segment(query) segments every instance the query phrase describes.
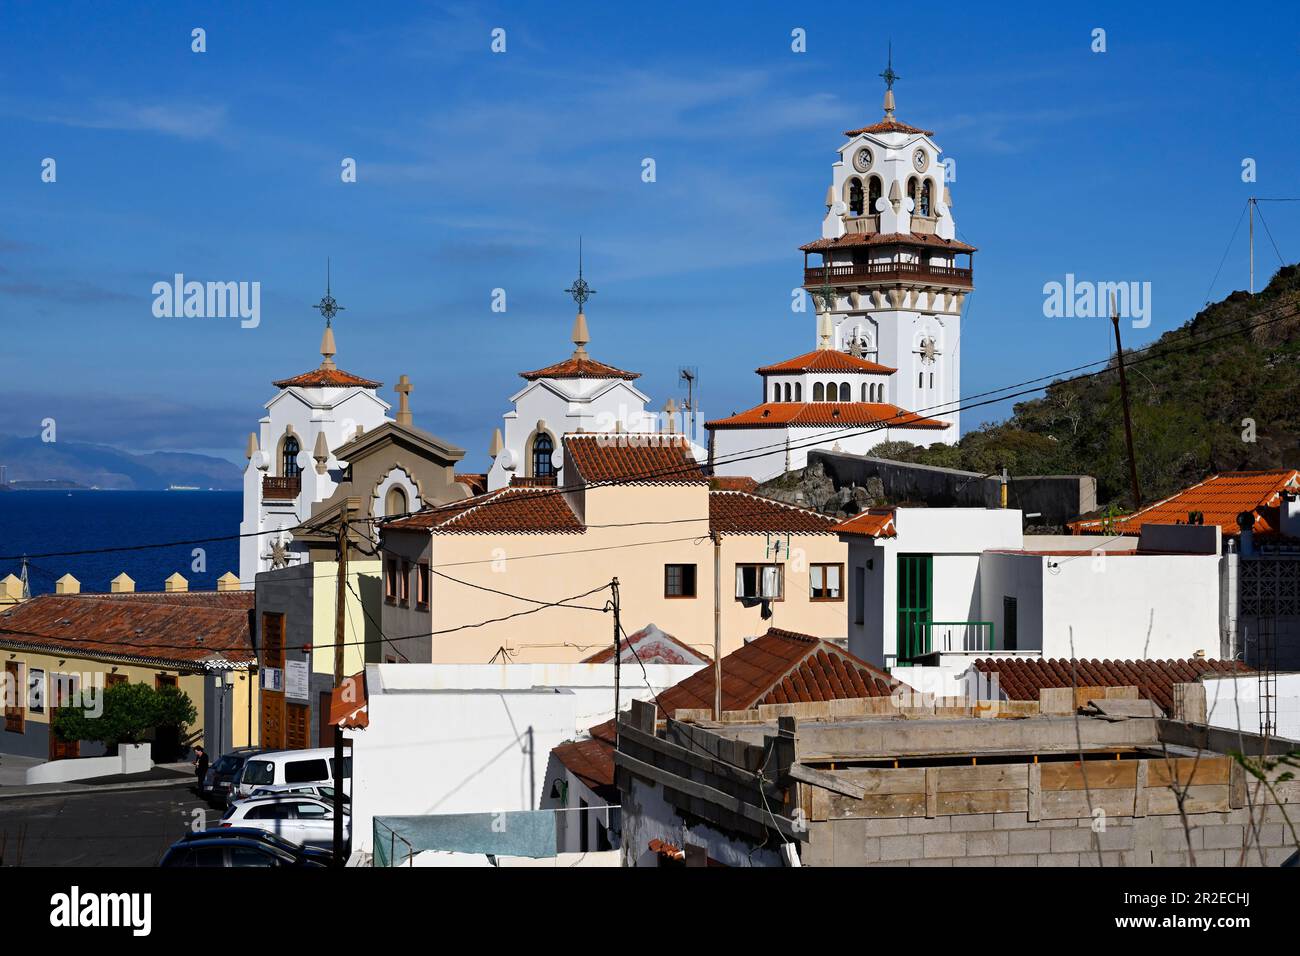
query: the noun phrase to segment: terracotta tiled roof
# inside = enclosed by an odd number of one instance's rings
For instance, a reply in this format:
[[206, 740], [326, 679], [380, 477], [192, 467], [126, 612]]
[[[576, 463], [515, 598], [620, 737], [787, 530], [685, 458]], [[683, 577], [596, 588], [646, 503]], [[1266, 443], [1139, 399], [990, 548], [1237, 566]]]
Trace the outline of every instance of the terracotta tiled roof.
[[472, 495], [477, 495], [486, 493], [487, 489], [487, 475], [484, 473], [455, 473], [455, 481], [466, 486], [470, 489]]
[[524, 378], [531, 381], [543, 378], [572, 379], [612, 379], [617, 378], [631, 381], [640, 377], [640, 373], [629, 372], [597, 361], [587, 356], [572, 356], [563, 361], [539, 370], [518, 373]]
[[254, 661], [252, 621], [255, 594], [251, 591], [42, 595], [0, 612], [0, 647], [48, 648], [62, 655], [164, 663], [176, 666], [194, 666], [208, 658], [221, 658], [237, 664]]
[[1001, 659], [977, 659], [972, 666], [981, 673], [998, 675], [999, 688], [1012, 700], [1039, 700], [1039, 689], [1079, 686], [1137, 686], [1141, 697], [1153, 701], [1168, 714], [1173, 710], [1173, 684], [1194, 682], [1204, 674], [1250, 673], [1251, 669], [1239, 661], [1192, 658], [1183, 660], [1137, 660]]
[[875, 134], [895, 132], [909, 134], [918, 134], [928, 136], [933, 136], [935, 132], [918, 128], [893, 120], [884, 120], [872, 125], [853, 130], [845, 131], [844, 135], [851, 137], [862, 134]]
[[894, 509], [870, 509], [836, 525], [833, 530], [840, 534], [858, 535], [876, 538], [896, 538], [895, 515]]
[[761, 374], [821, 371], [859, 373], [892, 374], [896, 369], [833, 349], [821, 349], [778, 363], [755, 370]]
[[[703, 484], [708, 481], [699, 464], [695, 460], [684, 436], [657, 433], [612, 433], [599, 435], [577, 434], [566, 435], [563, 440], [566, 466], [573, 465], [583, 483], [682, 484]], [[565, 472], [566, 482], [572, 482], [574, 477]]]
[[[630, 646], [636, 654], [624, 653], [620, 659], [624, 662], [633, 662], [638, 658], [642, 664], [685, 664], [697, 662], [712, 663], [712, 657], [685, 644], [673, 636], [661, 630], [652, 623], [620, 641], [620, 647], [626, 649]], [[608, 663], [613, 661], [613, 647], [609, 646], [584, 659], [582, 663]]]
[[806, 402], [776, 403], [765, 403], [731, 417], [707, 422], [706, 428], [800, 427], [855, 426], [878, 425], [894, 428], [945, 429], [949, 427], [948, 423], [920, 416], [889, 403], [833, 402]]
[[340, 726], [344, 729], [365, 729], [368, 725], [368, 692], [364, 671], [348, 678], [338, 687], [332, 689], [328, 719], [329, 726]]
[[[902, 683], [830, 642], [806, 635], [772, 628], [768, 632], [721, 659], [723, 711], [751, 709], [761, 704], [805, 702], [890, 696]], [[591, 729], [589, 739], [561, 744], [552, 751], [558, 760], [592, 789], [613, 787], [614, 722], [610, 721]], [[706, 667], [658, 695], [661, 716], [670, 716], [679, 709], [712, 708], [714, 696], [713, 667]]]
[[710, 477], [709, 484], [711, 490], [726, 491], [739, 491], [753, 493], [758, 490], [758, 482], [750, 476], [725, 476], [715, 475]]
[[711, 491], [709, 496], [710, 532], [724, 534], [762, 534], [768, 532], [798, 534], [832, 534], [837, 519], [804, 508], [748, 493], [728, 491]]
[[1261, 471], [1229, 472], [1214, 475], [1170, 497], [1108, 524], [1101, 518], [1073, 521], [1068, 526], [1076, 533], [1112, 533], [1139, 534], [1144, 524], [1187, 524], [1189, 512], [1202, 512], [1205, 525], [1219, 525], [1225, 536], [1238, 536], [1237, 516], [1243, 512], [1253, 512], [1256, 518], [1254, 529], [1256, 535], [1275, 535], [1279, 529], [1279, 507], [1283, 490], [1300, 491], [1300, 472], [1294, 468]]
[[274, 386], [278, 388], [301, 387], [348, 387], [379, 388], [383, 383], [366, 379], [336, 368], [320, 367], [313, 370], [294, 377], [273, 382]]
[[869, 246], [902, 244], [927, 246], [965, 253], [978, 251], [976, 247], [967, 244], [955, 239], [945, 239], [934, 234], [912, 233], [904, 234], [900, 233], [880, 234], [847, 233], [835, 239], [822, 238], [798, 247], [803, 251], [820, 251], [828, 249], [856, 246]]
[[495, 533], [511, 534], [582, 533], [584, 528], [561, 494], [553, 489], [504, 488], [497, 491], [425, 510], [384, 524], [384, 529], [407, 530], [422, 530], [443, 534], [472, 534]]

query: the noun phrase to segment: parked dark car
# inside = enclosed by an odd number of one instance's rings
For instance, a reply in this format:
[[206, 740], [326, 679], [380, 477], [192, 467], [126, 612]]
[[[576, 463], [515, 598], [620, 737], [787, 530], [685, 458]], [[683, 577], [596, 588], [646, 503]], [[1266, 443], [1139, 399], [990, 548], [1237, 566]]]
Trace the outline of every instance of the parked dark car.
[[209, 769], [203, 782], [201, 795], [215, 805], [224, 807], [229, 801], [231, 790], [241, 775], [245, 762], [251, 757], [263, 751], [259, 748], [248, 747], [232, 750], [220, 756]]
[[304, 848], [264, 831], [240, 828], [220, 829], [188, 833], [169, 848], [160, 863], [159, 867], [300, 867], [315, 868], [328, 866], [331, 859], [330, 852], [312, 848]]

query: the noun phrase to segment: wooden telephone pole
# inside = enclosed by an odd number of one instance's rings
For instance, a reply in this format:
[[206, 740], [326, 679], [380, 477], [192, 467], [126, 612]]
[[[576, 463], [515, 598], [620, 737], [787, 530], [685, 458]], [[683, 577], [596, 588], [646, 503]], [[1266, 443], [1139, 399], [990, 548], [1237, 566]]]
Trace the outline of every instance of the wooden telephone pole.
[[[342, 687], [344, 679], [344, 664], [348, 542], [347, 536], [348, 512], [346, 504], [340, 513], [337, 545], [338, 555], [338, 569], [336, 597], [336, 615], [334, 635], [334, 681], [336, 689]], [[343, 829], [343, 729], [340, 723], [334, 725], [334, 763], [333, 834], [334, 846], [333, 865], [340, 868], [345, 864]]]
[[1129, 398], [1120, 329], [1119, 315], [1117, 310], [1115, 293], [1111, 292], [1111, 314], [1116, 342], [1118, 371], [1120, 380], [1126, 441], [1132, 493], [1135, 511], [1143, 506], [1137, 471], [1131, 422]]

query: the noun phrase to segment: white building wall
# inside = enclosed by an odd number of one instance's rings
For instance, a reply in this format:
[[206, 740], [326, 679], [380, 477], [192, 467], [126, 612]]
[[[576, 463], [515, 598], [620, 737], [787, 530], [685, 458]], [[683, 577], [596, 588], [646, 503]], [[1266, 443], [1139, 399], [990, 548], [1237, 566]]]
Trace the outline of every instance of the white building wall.
[[[1247, 675], [1203, 678], [1206, 691], [1207, 722], [1211, 726], [1252, 733], [1260, 733], [1259, 683], [1257, 674], [1252, 673]], [[1283, 673], [1276, 676], [1276, 692], [1273, 736], [1300, 741], [1300, 673]]]

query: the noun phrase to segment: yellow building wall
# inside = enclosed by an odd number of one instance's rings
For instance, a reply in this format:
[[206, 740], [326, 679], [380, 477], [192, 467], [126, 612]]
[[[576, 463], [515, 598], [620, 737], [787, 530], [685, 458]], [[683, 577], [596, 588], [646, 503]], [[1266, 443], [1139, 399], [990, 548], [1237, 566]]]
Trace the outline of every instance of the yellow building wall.
[[[348, 584], [345, 596], [345, 631], [344, 676], [351, 676], [361, 671], [366, 661], [366, 642], [376, 645], [380, 642], [381, 602], [381, 562], [377, 560], [360, 561], [348, 560]], [[335, 668], [334, 636], [337, 612], [337, 589], [338, 563], [333, 561], [313, 561], [313, 632], [316, 636], [311, 655], [312, 672], [333, 676]]]
[[[0, 652], [0, 659], [20, 664], [25, 722], [49, 724], [55, 673], [77, 675], [79, 685], [85, 687], [91, 680], [99, 687], [106, 686], [108, 675], [124, 675], [129, 683], [144, 683], [153, 688], [159, 675], [178, 677], [177, 686], [189, 696], [197, 711], [196, 722], [187, 729], [187, 739], [200, 740], [204, 733], [205, 697], [217, 672], [189, 672], [176, 669], [139, 664], [119, 663], [97, 659], [11, 649]], [[232, 677], [232, 688], [228, 700], [233, 722], [234, 746], [246, 746], [249, 692], [252, 687], [254, 707], [253, 720], [256, 733], [256, 677], [237, 670]], [[42, 711], [34, 711], [27, 707], [26, 691], [32, 668], [45, 671], [45, 702]]]
[[[628, 635], [651, 623], [712, 657], [714, 649], [714, 547], [709, 534], [707, 489], [697, 485], [680, 488], [620, 486], [586, 490], [583, 506], [588, 527], [583, 534], [473, 535], [440, 534], [432, 536], [433, 577], [431, 631], [504, 617], [608, 584], [613, 577], [619, 578], [621, 622]], [[832, 534], [790, 536], [790, 551], [774, 559], [769, 555], [766, 535], [722, 536], [721, 565], [722, 649], [724, 656], [774, 626], [826, 638], [847, 637], [847, 600], [819, 602], [810, 601], [808, 566], [813, 563], [841, 563], [841, 595], [847, 598], [847, 546]], [[575, 662], [613, 644], [613, 614], [565, 608], [548, 608], [498, 623], [431, 638], [434, 663], [485, 663], [505, 647], [512, 662]], [[784, 599], [772, 603], [774, 617], [763, 622], [760, 607], [746, 608], [735, 598], [736, 564], [782, 563], [784, 570]], [[696, 598], [665, 598], [664, 565], [696, 564]], [[571, 603], [599, 610], [611, 596], [609, 588]], [[506, 592], [532, 601], [490, 593], [480, 587]]]

